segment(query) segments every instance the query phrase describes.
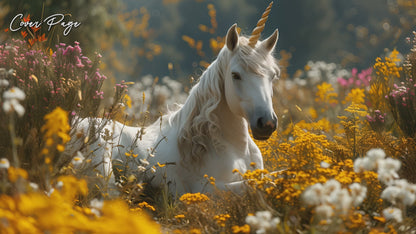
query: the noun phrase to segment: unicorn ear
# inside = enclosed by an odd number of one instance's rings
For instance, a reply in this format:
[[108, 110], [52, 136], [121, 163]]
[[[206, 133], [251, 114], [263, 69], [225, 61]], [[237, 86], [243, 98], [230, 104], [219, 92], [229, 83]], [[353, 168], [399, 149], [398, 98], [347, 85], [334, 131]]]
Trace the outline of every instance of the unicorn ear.
[[238, 46], [238, 33], [236, 29], [237, 25], [238, 24], [233, 24], [229, 29], [226, 36], [226, 45], [229, 50], [232, 51]]
[[261, 47], [265, 49], [266, 51], [271, 52], [275, 47], [278, 40], [279, 34], [278, 29], [276, 29], [272, 35], [268, 38], [264, 40], [261, 44]]

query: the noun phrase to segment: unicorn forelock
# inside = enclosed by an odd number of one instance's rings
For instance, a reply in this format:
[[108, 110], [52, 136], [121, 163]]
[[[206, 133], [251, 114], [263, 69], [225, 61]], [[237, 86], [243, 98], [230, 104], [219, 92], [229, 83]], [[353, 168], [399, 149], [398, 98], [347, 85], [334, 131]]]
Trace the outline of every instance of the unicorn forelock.
[[241, 36], [239, 39], [239, 47], [237, 53], [237, 58], [240, 63], [246, 70], [258, 75], [263, 76], [267, 76], [270, 71], [273, 71], [279, 78], [280, 74], [280, 70], [278, 66], [277, 60], [274, 58], [273, 53], [269, 53], [268, 51], [263, 50], [260, 48], [252, 48], [249, 44], [249, 39], [245, 37]]

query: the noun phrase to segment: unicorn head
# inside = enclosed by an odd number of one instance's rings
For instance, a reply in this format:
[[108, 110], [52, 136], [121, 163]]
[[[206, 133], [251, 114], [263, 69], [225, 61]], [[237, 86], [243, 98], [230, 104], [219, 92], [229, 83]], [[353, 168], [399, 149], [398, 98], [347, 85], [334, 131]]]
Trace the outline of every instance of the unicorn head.
[[[254, 138], [260, 140], [267, 140], [277, 127], [277, 118], [274, 112], [272, 103], [273, 87], [272, 82], [281, 75], [276, 60], [272, 55], [278, 39], [278, 33], [277, 29], [269, 38], [259, 41], [260, 34], [264, 24], [271, 6], [270, 5], [259, 21], [250, 38], [238, 35], [236, 23], [227, 32], [225, 45], [221, 50], [217, 58], [204, 72], [196, 85], [192, 88], [185, 104], [172, 118], [179, 122], [178, 146], [181, 155], [189, 157], [197, 163], [204, 153], [209, 152], [211, 144], [217, 151], [225, 146], [222, 137], [226, 135], [224, 131], [233, 131], [231, 127], [242, 123], [243, 117], [250, 126]], [[247, 124], [238, 125], [239, 130], [245, 130]], [[247, 135], [237, 134], [234, 136], [246, 139]]]
[[273, 90], [272, 81], [279, 77], [280, 72], [275, 59], [272, 54], [278, 39], [278, 30], [275, 30], [271, 36], [263, 41], [259, 41], [260, 34], [264, 26], [264, 24], [270, 10], [271, 3], [263, 15], [253, 32], [250, 38], [239, 36], [235, 24], [229, 29], [226, 38], [226, 47], [231, 56], [229, 66], [224, 75], [224, 91], [226, 100], [229, 107], [233, 113], [246, 119], [249, 124], [255, 139], [264, 140], [268, 139], [277, 126], [277, 117], [273, 109], [272, 100]]

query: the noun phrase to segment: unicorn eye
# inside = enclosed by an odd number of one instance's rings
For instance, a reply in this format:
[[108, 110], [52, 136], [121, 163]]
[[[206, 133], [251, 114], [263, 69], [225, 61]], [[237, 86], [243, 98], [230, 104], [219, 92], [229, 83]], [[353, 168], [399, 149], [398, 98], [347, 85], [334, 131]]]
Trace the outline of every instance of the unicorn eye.
[[240, 74], [236, 72], [232, 72], [232, 78], [236, 80], [241, 80]]

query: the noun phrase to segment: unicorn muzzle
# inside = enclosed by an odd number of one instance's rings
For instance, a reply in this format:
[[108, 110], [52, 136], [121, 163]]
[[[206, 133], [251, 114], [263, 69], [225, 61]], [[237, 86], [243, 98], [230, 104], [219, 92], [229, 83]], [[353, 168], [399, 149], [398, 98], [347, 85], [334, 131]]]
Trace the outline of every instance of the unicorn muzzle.
[[254, 119], [255, 121], [250, 123], [253, 136], [256, 140], [267, 140], [274, 131], [276, 130], [278, 122], [277, 121], [277, 117], [274, 112], [272, 114], [261, 116]]

